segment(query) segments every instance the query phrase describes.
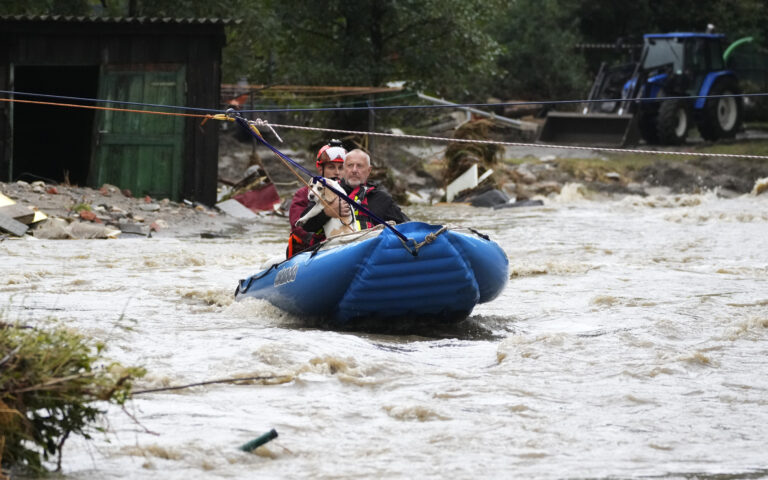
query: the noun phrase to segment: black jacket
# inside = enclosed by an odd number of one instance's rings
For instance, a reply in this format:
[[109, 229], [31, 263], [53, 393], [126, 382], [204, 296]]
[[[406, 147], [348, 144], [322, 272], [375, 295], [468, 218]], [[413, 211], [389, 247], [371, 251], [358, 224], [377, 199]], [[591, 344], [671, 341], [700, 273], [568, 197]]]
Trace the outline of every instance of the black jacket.
[[[405, 215], [387, 192], [371, 184], [364, 184], [366, 191], [364, 198], [363, 205], [375, 215], [385, 221], [393, 221], [398, 224], [410, 221], [410, 219]], [[315, 232], [322, 229], [324, 225], [330, 218], [322, 211], [317, 215], [306, 222], [303, 227], [307, 232]], [[355, 211], [355, 214], [360, 220], [360, 226], [362, 230], [368, 228], [367, 222], [368, 218], [364, 212]], [[341, 184], [347, 194], [350, 194], [354, 189], [342, 180]], [[308, 212], [315, 204], [311, 202], [302, 214], [302, 216]], [[370, 223], [377, 224], [376, 220], [370, 219]]]

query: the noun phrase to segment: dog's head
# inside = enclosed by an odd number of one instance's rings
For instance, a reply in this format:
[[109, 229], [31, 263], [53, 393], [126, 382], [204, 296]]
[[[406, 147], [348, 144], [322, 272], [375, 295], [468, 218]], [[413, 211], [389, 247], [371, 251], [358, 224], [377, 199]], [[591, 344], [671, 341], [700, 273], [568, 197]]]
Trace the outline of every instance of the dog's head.
[[321, 197], [322, 199], [326, 187], [319, 181], [314, 179], [308, 191], [308, 201], [317, 203]]
[[318, 203], [322, 197], [329, 202], [336, 199], [336, 195], [333, 190], [344, 192], [340, 184], [334, 180], [329, 178], [324, 178], [326, 184], [323, 184], [319, 179], [313, 179], [308, 194], [308, 201]]

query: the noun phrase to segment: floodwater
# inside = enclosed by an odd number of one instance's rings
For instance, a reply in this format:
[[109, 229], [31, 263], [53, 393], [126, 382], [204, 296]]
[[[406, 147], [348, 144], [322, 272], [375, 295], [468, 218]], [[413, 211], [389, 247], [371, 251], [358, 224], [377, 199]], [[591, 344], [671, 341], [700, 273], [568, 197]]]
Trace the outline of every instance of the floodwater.
[[[63, 472], [68, 479], [226, 478], [682, 478], [768, 478], [768, 195], [722, 199], [711, 193], [589, 200], [572, 184], [543, 207], [494, 211], [458, 206], [407, 209], [414, 219], [471, 226], [499, 241], [510, 259], [510, 282], [499, 299], [477, 307], [468, 321], [455, 327], [398, 334], [330, 331], [316, 328], [259, 301], [232, 302], [236, 281], [256, 272], [262, 262], [283, 252], [287, 224], [275, 218], [234, 239], [174, 238], [71, 241], [10, 240], [0, 243], [0, 302], [5, 305], [5, 318], [29, 324], [61, 323], [108, 344], [109, 358], [148, 369], [137, 390], [241, 376], [278, 376], [244, 385], [218, 384], [135, 396], [125, 410], [110, 408], [104, 422], [106, 433], [95, 432], [91, 441], [70, 438], [64, 451]], [[251, 454], [237, 447], [274, 428], [280, 436]]]

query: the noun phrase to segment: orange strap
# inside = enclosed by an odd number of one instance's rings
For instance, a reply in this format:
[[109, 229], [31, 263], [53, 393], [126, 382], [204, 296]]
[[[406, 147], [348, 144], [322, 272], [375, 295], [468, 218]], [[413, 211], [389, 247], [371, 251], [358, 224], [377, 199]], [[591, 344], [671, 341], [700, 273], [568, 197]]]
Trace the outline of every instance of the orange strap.
[[178, 116], [202, 118], [206, 120], [210, 118], [220, 119], [213, 115], [205, 114], [195, 114], [172, 112], [165, 112], [148, 110], [130, 109], [111, 107], [106, 107], [87, 105], [60, 103], [29, 100], [18, 99], [0, 98], [0, 101], [43, 105], [80, 108], [88, 109], [114, 111], [135, 113], [163, 115]]
[[291, 233], [288, 243], [287, 252], [286, 258], [289, 259], [297, 253], [299, 253], [294, 250], [298, 250], [294, 247], [297, 245], [304, 245], [300, 237], [293, 233]]

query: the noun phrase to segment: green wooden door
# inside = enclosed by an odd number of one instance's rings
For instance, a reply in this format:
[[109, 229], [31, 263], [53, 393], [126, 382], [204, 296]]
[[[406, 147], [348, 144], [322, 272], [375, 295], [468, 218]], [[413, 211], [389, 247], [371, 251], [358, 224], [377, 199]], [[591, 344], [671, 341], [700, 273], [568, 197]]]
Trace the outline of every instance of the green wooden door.
[[[89, 183], [97, 187], [105, 183], [113, 184], [123, 189], [130, 189], [135, 196], [148, 195], [158, 198], [180, 199], [184, 132], [184, 117], [177, 116], [103, 110], [99, 110], [95, 120], [96, 141], [90, 172]], [[119, 101], [136, 102], [158, 105], [184, 105], [185, 91], [185, 67], [177, 65], [143, 65], [139, 67], [105, 67], [102, 71], [99, 87], [99, 98]], [[172, 111], [155, 107], [144, 107], [126, 104], [113, 104], [108, 106], [137, 110]]]

